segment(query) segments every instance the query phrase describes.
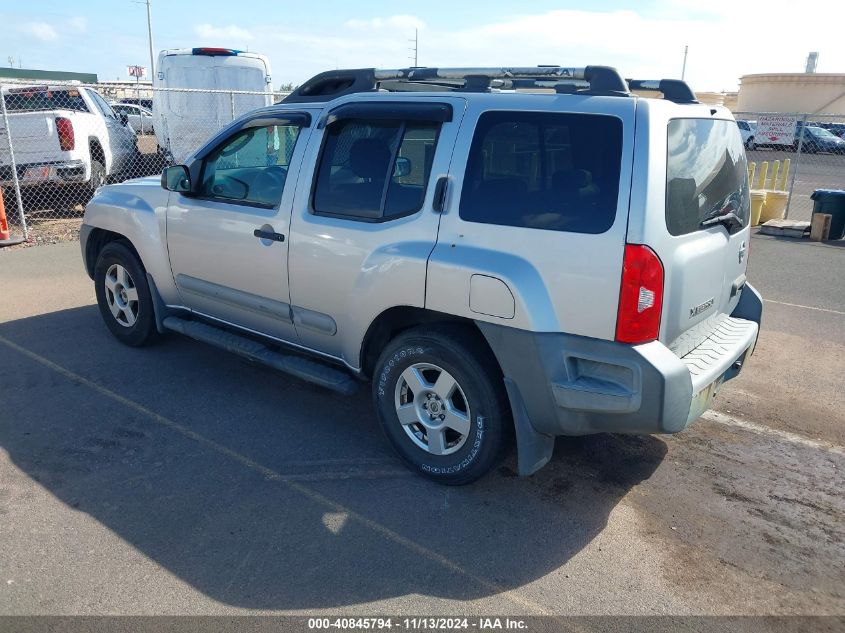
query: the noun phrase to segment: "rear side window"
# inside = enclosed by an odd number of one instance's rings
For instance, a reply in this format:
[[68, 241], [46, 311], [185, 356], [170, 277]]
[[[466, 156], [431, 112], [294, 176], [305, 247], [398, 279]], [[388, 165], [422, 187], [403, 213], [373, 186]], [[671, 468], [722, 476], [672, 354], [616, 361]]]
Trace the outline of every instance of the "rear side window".
[[313, 199], [315, 213], [374, 221], [387, 220], [411, 214], [421, 209], [430, 175], [440, 123], [420, 121], [341, 119], [328, 126], [319, 165]]
[[87, 112], [88, 110], [82, 97], [77, 89], [50, 90], [43, 88], [35, 89], [12, 89], [5, 96], [6, 109], [10, 112], [50, 110], [61, 109]]
[[483, 113], [478, 122], [470, 151], [460, 203], [460, 217], [466, 221], [518, 227], [594, 234], [603, 233], [612, 226], [616, 215], [622, 151], [622, 121], [615, 117], [589, 114], [510, 112]]
[[666, 225], [670, 234], [678, 236], [701, 230], [701, 223], [707, 219], [732, 212], [742, 220], [742, 226], [747, 226], [750, 213], [750, 199], [745, 150], [737, 127], [732, 121], [705, 119], [673, 119], [668, 125], [666, 212]]

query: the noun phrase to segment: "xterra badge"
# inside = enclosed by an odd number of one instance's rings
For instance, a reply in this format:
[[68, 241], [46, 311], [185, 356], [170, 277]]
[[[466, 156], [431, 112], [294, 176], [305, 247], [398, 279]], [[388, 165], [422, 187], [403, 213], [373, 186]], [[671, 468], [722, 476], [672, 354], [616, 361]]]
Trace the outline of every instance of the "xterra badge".
[[715, 303], [715, 298], [710, 298], [705, 302], [690, 309], [689, 318], [692, 318], [702, 313], [711, 307]]

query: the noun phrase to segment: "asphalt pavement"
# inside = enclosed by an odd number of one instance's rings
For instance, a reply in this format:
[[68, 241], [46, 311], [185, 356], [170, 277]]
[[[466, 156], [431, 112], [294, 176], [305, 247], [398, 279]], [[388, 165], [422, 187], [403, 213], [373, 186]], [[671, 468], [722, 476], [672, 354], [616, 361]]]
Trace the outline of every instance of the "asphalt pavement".
[[767, 299], [759, 347], [741, 376], [720, 391], [716, 410], [679, 435], [652, 437], [606, 435], [558, 440], [554, 461], [532, 478], [517, 478], [513, 457], [477, 484], [459, 488], [440, 487], [405, 471], [380, 434], [366, 391], [347, 399], [178, 336], [167, 337], [151, 348], [130, 349], [113, 340], [101, 321], [75, 243], [0, 252], [0, 570], [0, 614], [246, 614], [250, 613], [423, 614], [845, 614], [845, 447], [842, 378], [845, 373], [845, 248], [759, 237], [752, 238], [749, 277]]

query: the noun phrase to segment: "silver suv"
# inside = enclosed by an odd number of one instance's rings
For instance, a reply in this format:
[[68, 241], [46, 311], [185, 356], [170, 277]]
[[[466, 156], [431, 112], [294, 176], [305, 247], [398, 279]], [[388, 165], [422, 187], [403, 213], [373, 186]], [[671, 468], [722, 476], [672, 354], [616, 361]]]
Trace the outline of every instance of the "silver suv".
[[[80, 242], [105, 323], [117, 339], [134, 346], [149, 344], [160, 333], [176, 331], [336, 391], [349, 394], [370, 380], [375, 411], [389, 440], [409, 467], [439, 482], [463, 485], [494, 467], [515, 436], [520, 474], [532, 474], [551, 458], [555, 436], [602, 432], [678, 433], [707, 409], [721, 383], [736, 376], [755, 345], [763, 302], [745, 278], [749, 239], [749, 190], [743, 141], [730, 111], [701, 104], [683, 82], [624, 80], [613, 68], [582, 68], [342, 70], [316, 75], [278, 105], [248, 113], [215, 136], [183, 165], [168, 167], [159, 179], [141, 179], [100, 189], [87, 208]], [[660, 90], [663, 99], [635, 97], [629, 90]]]

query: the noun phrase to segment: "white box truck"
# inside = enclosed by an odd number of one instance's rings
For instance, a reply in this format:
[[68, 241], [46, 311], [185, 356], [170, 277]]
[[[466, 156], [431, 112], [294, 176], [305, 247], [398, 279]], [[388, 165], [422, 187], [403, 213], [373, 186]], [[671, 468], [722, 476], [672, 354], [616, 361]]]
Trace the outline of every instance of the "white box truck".
[[182, 162], [215, 133], [246, 112], [272, 104], [272, 86], [269, 60], [263, 55], [226, 48], [198, 48], [163, 50], [159, 53], [157, 71], [153, 80], [153, 125], [158, 143], [167, 160], [177, 163]]

